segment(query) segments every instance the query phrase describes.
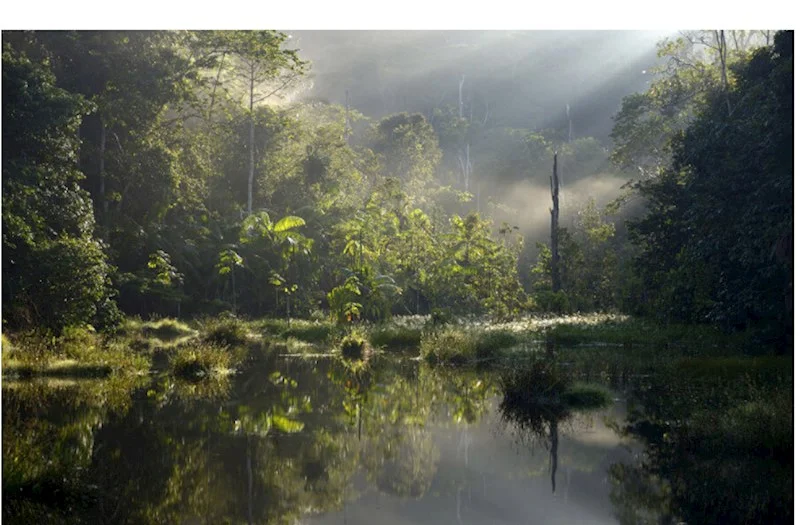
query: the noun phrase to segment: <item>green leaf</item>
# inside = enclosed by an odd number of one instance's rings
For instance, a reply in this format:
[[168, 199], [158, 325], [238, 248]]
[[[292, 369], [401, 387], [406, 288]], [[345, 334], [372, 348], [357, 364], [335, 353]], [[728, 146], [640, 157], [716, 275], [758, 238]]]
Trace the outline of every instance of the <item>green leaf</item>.
[[272, 415], [272, 423], [275, 428], [285, 433], [295, 433], [301, 431], [304, 427], [304, 423], [297, 421], [295, 421], [280, 415]]
[[273, 230], [277, 233], [283, 232], [291, 229], [300, 227], [306, 224], [305, 220], [300, 217], [294, 216], [286, 216], [279, 220], [274, 226]]

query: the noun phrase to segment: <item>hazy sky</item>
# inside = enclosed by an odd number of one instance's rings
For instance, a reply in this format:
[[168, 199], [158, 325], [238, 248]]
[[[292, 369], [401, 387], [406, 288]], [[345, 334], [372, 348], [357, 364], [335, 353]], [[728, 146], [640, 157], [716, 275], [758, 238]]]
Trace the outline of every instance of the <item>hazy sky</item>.
[[345, 92], [349, 91], [352, 105], [369, 116], [376, 117], [399, 111], [425, 111], [437, 106], [457, 105], [459, 84], [463, 76], [463, 97], [476, 118], [484, 118], [488, 111], [497, 124], [529, 128], [547, 127], [552, 120], [561, 118], [568, 103], [578, 135], [606, 135], [610, 129], [610, 119], [624, 95], [643, 90], [651, 76], [643, 72], [656, 63], [656, 42], [670, 34], [664, 31], [290, 31], [293, 46], [300, 49], [302, 56], [312, 62], [310, 96], [338, 103], [345, 103]]

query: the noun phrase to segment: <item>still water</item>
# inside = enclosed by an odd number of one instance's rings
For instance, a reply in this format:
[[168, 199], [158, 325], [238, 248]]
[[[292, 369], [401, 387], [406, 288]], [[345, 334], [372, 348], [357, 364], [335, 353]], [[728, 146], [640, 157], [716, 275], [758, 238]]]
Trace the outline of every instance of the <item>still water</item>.
[[[332, 357], [264, 357], [252, 359], [243, 372], [220, 381], [192, 383], [163, 376], [101, 380], [3, 381], [3, 520], [7, 523], [162, 523], [178, 524], [277, 523], [353, 524], [472, 523], [772, 523], [792, 520], [791, 365], [770, 363], [762, 377], [749, 365], [734, 364], [726, 375], [671, 364], [663, 374], [664, 363], [632, 360], [585, 349], [560, 352], [555, 367], [568, 377], [601, 385], [612, 393], [612, 403], [597, 409], [549, 409], [547, 403], [531, 409], [535, 416], [515, 420], [500, 408], [504, 396], [502, 376], [513, 364], [464, 369], [433, 369], [409, 356], [375, 355], [366, 366]], [[768, 396], [778, 400], [763, 411], [757, 403]], [[758, 429], [754, 445], [748, 424]]]

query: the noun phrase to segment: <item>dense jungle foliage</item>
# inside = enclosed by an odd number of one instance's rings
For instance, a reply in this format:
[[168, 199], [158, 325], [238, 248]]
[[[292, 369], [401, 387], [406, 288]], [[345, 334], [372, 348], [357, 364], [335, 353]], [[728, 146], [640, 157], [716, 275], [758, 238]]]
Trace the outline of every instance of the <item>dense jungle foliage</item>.
[[[44, 329], [57, 336], [69, 327], [90, 324], [99, 330], [117, 326], [126, 314], [186, 317], [227, 313], [250, 318], [327, 316], [343, 324], [385, 320], [395, 314], [480, 315], [503, 320], [531, 312], [620, 311], [672, 322], [713, 324], [730, 331], [748, 329], [785, 352], [792, 332], [793, 32], [780, 32], [745, 45], [731, 32], [697, 32], [704, 46], [684, 36], [659, 45], [660, 69], [647, 91], [625, 97], [616, 116], [610, 145], [602, 138], [573, 136], [572, 129], [518, 129], [490, 119], [453, 105], [417, 108], [372, 121], [354, 108], [294, 97], [312, 68], [284, 33], [272, 31], [37, 31], [3, 33], [3, 296], [3, 330]], [[559, 229], [561, 290], [552, 290], [550, 240], [517, 220], [518, 212], [491, 191], [506, 180], [548, 182], [556, 150], [560, 165], [578, 181], [606, 175], [629, 181], [608, 206], [590, 198], [569, 210]], [[523, 206], [547, 210], [550, 196]]]

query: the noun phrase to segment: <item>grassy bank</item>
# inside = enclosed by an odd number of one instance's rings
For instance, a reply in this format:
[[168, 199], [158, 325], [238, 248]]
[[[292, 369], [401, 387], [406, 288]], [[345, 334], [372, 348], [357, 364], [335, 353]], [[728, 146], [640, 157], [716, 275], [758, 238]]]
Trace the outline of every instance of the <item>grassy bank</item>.
[[[514, 358], [518, 350], [522, 356], [545, 348], [544, 343], [570, 347], [570, 354], [580, 361], [584, 353], [590, 358], [603, 347], [616, 348], [628, 357], [650, 358], [656, 355], [678, 357], [740, 355], [745, 352], [747, 336], [726, 334], [708, 326], [659, 325], [652, 321], [611, 314], [585, 314], [556, 317], [530, 317], [504, 323], [494, 323], [477, 320], [451, 320], [450, 324], [436, 324], [424, 316], [396, 317], [387, 323], [358, 326], [359, 332], [369, 347], [378, 351], [392, 351], [410, 349], [432, 364], [461, 364], [488, 360], [503, 356]], [[21, 376], [41, 375], [57, 377], [76, 376], [97, 377], [120, 371], [142, 373], [154, 365], [158, 368], [170, 367], [180, 349], [203, 343], [210, 348], [236, 348], [256, 344], [269, 346], [274, 351], [293, 354], [326, 353], [336, 350], [349, 330], [326, 320], [274, 319], [270, 318], [248, 321], [229, 316], [185, 322], [173, 319], [144, 320], [130, 317], [113, 334], [99, 335], [89, 327], [69, 328], [58, 339], [39, 332], [3, 334], [3, 373]], [[715, 368], [720, 363], [710, 362], [708, 366]]]

